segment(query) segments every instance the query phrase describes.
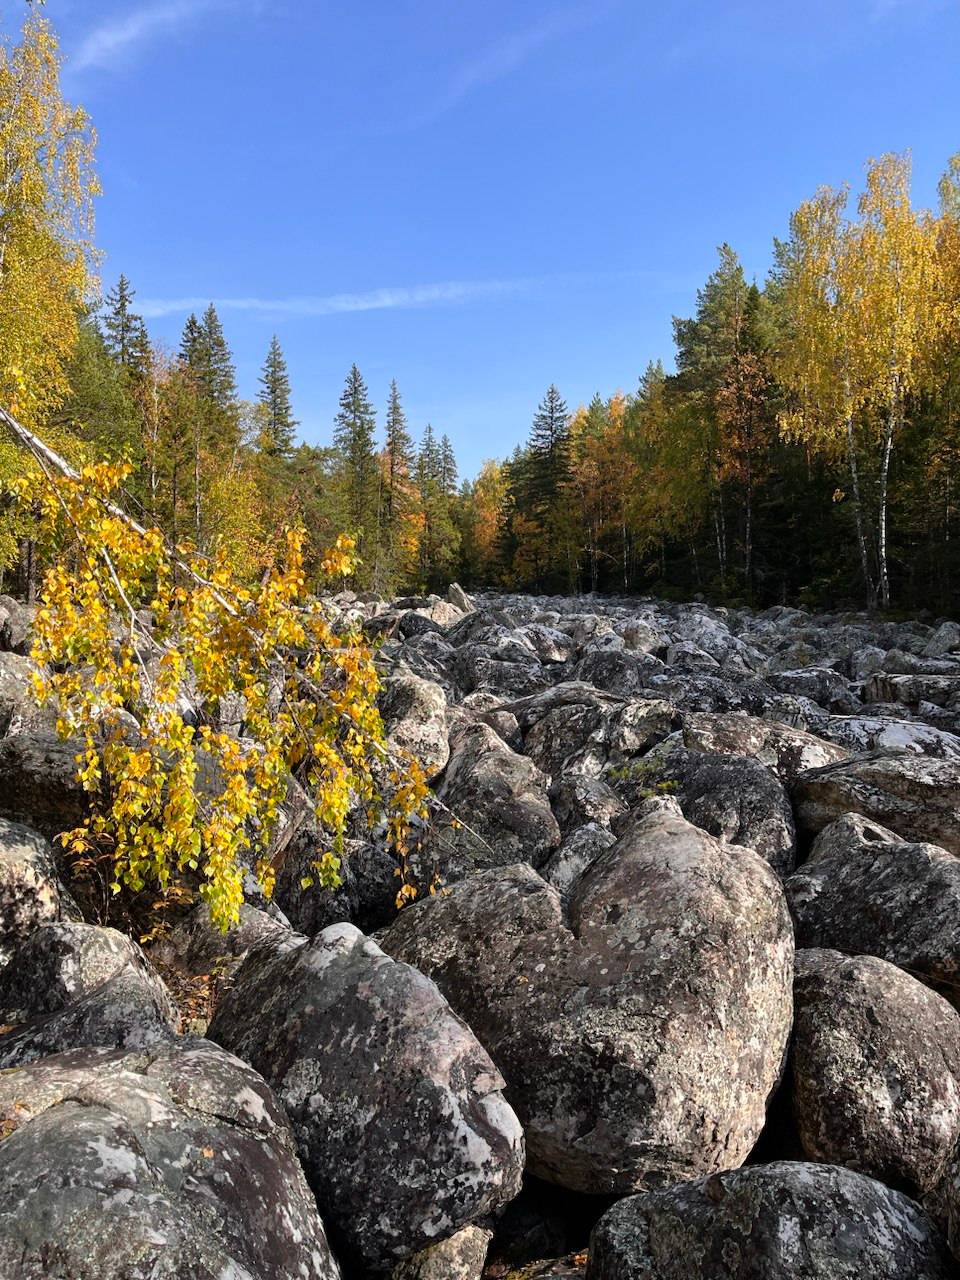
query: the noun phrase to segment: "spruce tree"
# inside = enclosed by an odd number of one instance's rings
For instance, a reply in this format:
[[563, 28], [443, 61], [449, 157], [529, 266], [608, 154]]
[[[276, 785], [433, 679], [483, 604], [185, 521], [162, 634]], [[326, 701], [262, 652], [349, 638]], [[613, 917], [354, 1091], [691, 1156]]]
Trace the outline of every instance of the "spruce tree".
[[114, 287], [109, 292], [106, 299], [107, 307], [103, 319], [107, 349], [117, 362], [124, 367], [133, 367], [140, 335], [144, 328], [142, 318], [133, 312], [132, 305], [135, 295], [128, 279], [122, 273]]
[[415, 501], [413, 491], [414, 450], [396, 381], [392, 380], [385, 422], [386, 442], [384, 452], [384, 493], [382, 517], [385, 569], [391, 586], [402, 580], [408, 567], [405, 561], [404, 534], [414, 515]]
[[263, 406], [265, 419], [266, 451], [273, 456], [287, 457], [293, 452], [297, 422], [293, 416], [291, 404], [291, 387], [285, 359], [277, 337], [273, 335], [260, 379], [261, 389], [258, 396], [258, 403]]
[[441, 489], [445, 495], [452, 496], [456, 493], [458, 481], [458, 470], [453, 448], [448, 436], [444, 434], [441, 439], [440, 446], [440, 472], [439, 477]]
[[530, 463], [528, 471], [530, 484], [529, 498], [535, 511], [540, 511], [555, 502], [570, 471], [570, 445], [568, 408], [555, 385], [551, 384], [539, 406], [533, 420], [529, 441]]
[[334, 444], [339, 456], [339, 470], [348, 531], [358, 539], [358, 548], [361, 558], [366, 555], [371, 561], [364, 576], [368, 577], [372, 568], [372, 552], [376, 545], [379, 490], [379, 474], [375, 441], [375, 414], [366, 385], [355, 363], [349, 372], [339, 403], [339, 410], [335, 420]]
[[[420, 545], [420, 572], [422, 581], [428, 586], [435, 587], [446, 585], [452, 574], [458, 558], [460, 534], [453, 518], [454, 512], [456, 469], [450, 444], [446, 437], [438, 443], [432, 427], [428, 424], [425, 429], [417, 461], [417, 476], [423, 524]], [[452, 490], [445, 487], [444, 482], [452, 476], [454, 486]], [[444, 440], [446, 444], [446, 459], [444, 455]]]

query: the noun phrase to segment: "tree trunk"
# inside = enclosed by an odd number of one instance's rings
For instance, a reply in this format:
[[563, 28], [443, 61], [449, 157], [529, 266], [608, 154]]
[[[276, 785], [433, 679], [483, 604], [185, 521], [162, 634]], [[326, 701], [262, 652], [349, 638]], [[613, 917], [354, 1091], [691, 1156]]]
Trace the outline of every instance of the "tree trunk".
[[20, 538], [20, 559], [19, 563], [20, 591], [27, 604], [32, 604], [36, 603], [37, 584], [36, 545], [35, 540], [28, 537]]
[[880, 596], [882, 608], [886, 610], [890, 608], [890, 587], [889, 583], [887, 526], [888, 518], [889, 470], [895, 432], [899, 417], [900, 396], [898, 380], [894, 377], [892, 385], [884, 436], [879, 490], [878, 549]]
[[854, 500], [856, 526], [862, 570], [867, 597], [867, 609], [874, 610], [876, 602], [875, 589], [869, 565], [869, 558], [864, 528], [858, 465], [853, 430], [852, 415], [848, 414], [845, 421], [848, 457]]

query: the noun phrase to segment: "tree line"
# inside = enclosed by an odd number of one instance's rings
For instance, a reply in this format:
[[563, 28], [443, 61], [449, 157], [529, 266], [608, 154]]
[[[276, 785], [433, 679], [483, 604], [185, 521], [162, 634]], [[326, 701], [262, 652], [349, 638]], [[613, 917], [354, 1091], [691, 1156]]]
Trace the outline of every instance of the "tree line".
[[[542, 591], [652, 592], [748, 602], [957, 611], [960, 569], [957, 491], [960, 433], [960, 155], [946, 166], [936, 211], [913, 207], [909, 157], [889, 154], [869, 163], [862, 193], [824, 186], [794, 212], [764, 282], [751, 281], [728, 244], [697, 296], [693, 315], [674, 319], [675, 368], [649, 363], [633, 392], [597, 396], [571, 411], [554, 385], [545, 393], [524, 443], [461, 484], [450, 439], [427, 424], [415, 443], [396, 381], [379, 413], [355, 364], [346, 377], [329, 447], [298, 441], [289, 374], [276, 337], [266, 353], [257, 395], [241, 399], [229, 347], [215, 307], [188, 318], [176, 352], [152, 342], [125, 276], [96, 307], [92, 208], [97, 192], [89, 118], [60, 97], [57, 44], [49, 22], [32, 15], [19, 44], [0, 50], [0, 400], [73, 461], [125, 460], [128, 497], [145, 521], [202, 555], [218, 555], [252, 582], [270, 570], [281, 527], [293, 517], [304, 524], [307, 573], [319, 580], [324, 549], [344, 532], [356, 542], [360, 559], [350, 585], [383, 593], [440, 588], [454, 576], [471, 585]], [[29, 508], [0, 500], [0, 567], [5, 583], [31, 596], [56, 549], [44, 546]], [[0, 440], [0, 496], [24, 465], [16, 446]]]

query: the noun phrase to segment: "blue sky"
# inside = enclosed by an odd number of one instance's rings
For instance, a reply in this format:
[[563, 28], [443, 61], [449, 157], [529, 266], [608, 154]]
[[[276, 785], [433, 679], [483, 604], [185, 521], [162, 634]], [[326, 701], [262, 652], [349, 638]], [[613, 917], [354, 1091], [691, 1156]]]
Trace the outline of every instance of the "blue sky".
[[[154, 336], [174, 347], [188, 309], [216, 301], [237, 361], [242, 394], [250, 396], [274, 330], [288, 358], [302, 436], [326, 444], [345, 372], [356, 360], [379, 407], [395, 375], [416, 431], [428, 420], [451, 436], [465, 474], [524, 437], [541, 392], [554, 380], [572, 406], [600, 391], [631, 390], [649, 358], [671, 358], [670, 316], [689, 313], [722, 239], [737, 248], [748, 272], [762, 278], [791, 209], [820, 183], [858, 182], [868, 155], [912, 148], [917, 200], [929, 204], [949, 153], [960, 150], [960, 6], [956, 0], [693, 0], [654, 4], [643, 0], [352, 0], [47, 0], [68, 57], [67, 92], [90, 109], [100, 135], [99, 163], [105, 192], [97, 211], [105, 288], [123, 271], [132, 279]], [[19, 18], [20, 5], [7, 3], [6, 23]]]

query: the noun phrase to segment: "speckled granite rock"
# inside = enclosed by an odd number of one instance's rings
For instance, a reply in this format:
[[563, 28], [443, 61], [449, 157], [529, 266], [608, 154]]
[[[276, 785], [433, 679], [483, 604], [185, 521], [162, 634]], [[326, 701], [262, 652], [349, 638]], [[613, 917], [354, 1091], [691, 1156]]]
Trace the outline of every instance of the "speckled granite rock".
[[876, 752], [799, 775], [791, 789], [799, 829], [814, 835], [844, 813], [856, 812], [891, 829], [908, 841], [927, 841], [960, 854], [960, 761], [936, 759], [907, 752], [891, 753]]
[[397, 1262], [497, 1210], [517, 1193], [523, 1166], [523, 1137], [517, 1118], [502, 1096], [500, 1075], [467, 1026], [450, 1009], [432, 982], [410, 966], [396, 963], [353, 926], [333, 925], [310, 941], [295, 935], [252, 951], [217, 1010], [209, 1030], [210, 1038], [249, 1061], [274, 1086], [291, 1120], [304, 1167], [323, 1214], [345, 1256], [372, 1270], [389, 1271]]
[[194, 1040], [136, 1054], [83, 1048], [0, 1074], [0, 1275], [18, 1280], [228, 1280], [340, 1280], [316, 1207], [298, 1164], [289, 1127], [271, 1091], [254, 1071], [212, 1044]]
[[960, 1016], [947, 1001], [892, 964], [870, 956], [847, 957], [830, 950], [799, 950], [796, 955], [795, 1024], [790, 1058], [794, 1116], [808, 1158], [852, 1168], [917, 1197], [925, 1193], [940, 1177], [960, 1132]]
[[795, 923], [798, 946], [831, 948], [850, 954], [874, 955], [897, 965], [956, 1001], [960, 971], [960, 858], [933, 844], [908, 843], [886, 828], [855, 814], [842, 817], [823, 830], [815, 843], [809, 860], [784, 884]]
[[59, 880], [52, 848], [44, 838], [28, 827], [0, 818], [0, 966], [5, 965], [15, 947], [41, 923], [79, 916], [77, 910]]
[[791, 1022], [793, 937], [782, 889], [768, 865], [752, 852], [724, 845], [682, 819], [673, 801], [659, 802], [579, 880], [566, 914], [560, 895], [525, 864], [473, 876], [443, 895], [407, 909], [384, 936], [384, 949], [429, 973], [490, 1051], [508, 1081], [508, 1095], [524, 1122], [531, 1172], [577, 1191], [619, 1193], [669, 1183], [741, 1163], [763, 1127], [766, 1099], [780, 1076]]
[[395, 1268], [390, 1280], [481, 1280], [488, 1248], [492, 1233], [488, 1230], [472, 1225], [464, 1228], [453, 1236], [415, 1255]]
[[77, 922], [53, 922], [40, 925], [16, 948], [7, 967], [0, 974], [0, 1022], [18, 1025], [0, 1035], [0, 1068], [12, 1067], [49, 1055], [80, 1047], [139, 1049], [171, 1040], [179, 1027], [179, 1015], [162, 980], [148, 963], [139, 945], [115, 930]]
[[927, 1214], [909, 1198], [855, 1172], [826, 1165], [783, 1162], [719, 1174], [696, 1182], [621, 1201], [602, 1217], [592, 1236], [586, 1280], [950, 1280], [958, 1274], [944, 1242]]

